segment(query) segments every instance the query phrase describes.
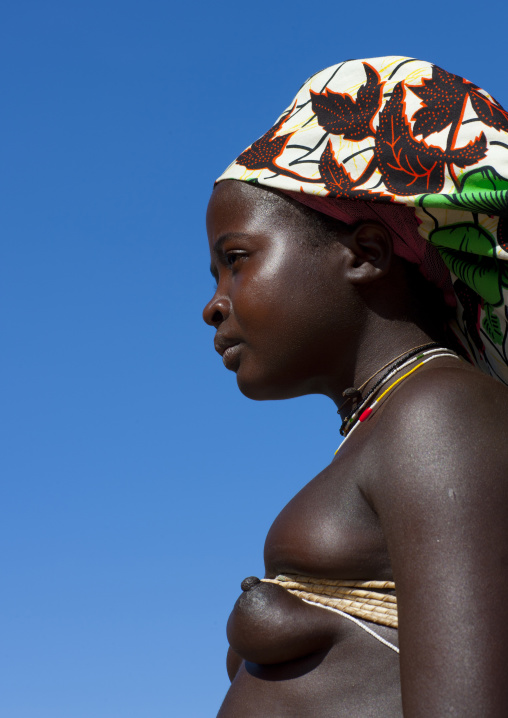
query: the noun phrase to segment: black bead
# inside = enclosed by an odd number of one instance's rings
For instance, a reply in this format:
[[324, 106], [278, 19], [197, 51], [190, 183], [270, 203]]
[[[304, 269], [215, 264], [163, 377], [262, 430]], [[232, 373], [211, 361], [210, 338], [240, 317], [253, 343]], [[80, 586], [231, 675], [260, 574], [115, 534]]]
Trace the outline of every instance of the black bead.
[[345, 389], [342, 395], [345, 397], [347, 397], [351, 398], [355, 396], [360, 396], [361, 398], [361, 392], [357, 389], [353, 387], [352, 387]]

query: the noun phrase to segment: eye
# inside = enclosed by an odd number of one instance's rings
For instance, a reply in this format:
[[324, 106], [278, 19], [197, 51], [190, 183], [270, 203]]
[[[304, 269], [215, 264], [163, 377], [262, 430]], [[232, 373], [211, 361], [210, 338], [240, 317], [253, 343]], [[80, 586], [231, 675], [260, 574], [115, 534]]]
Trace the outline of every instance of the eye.
[[247, 254], [241, 250], [230, 250], [225, 253], [225, 258], [226, 264], [230, 267], [232, 267], [240, 261], [247, 258]]

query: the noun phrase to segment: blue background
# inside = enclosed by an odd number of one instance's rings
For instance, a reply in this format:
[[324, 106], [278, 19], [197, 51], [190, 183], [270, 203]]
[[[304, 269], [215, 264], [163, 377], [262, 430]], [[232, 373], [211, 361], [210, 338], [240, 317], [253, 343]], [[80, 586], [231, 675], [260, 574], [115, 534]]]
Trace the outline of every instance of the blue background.
[[271, 125], [309, 75], [344, 58], [402, 54], [430, 60], [481, 85], [508, 107], [506, 79], [506, 11], [501, 3], [345, 3], [271, 2], [241, 3], [97, 2], [13, 1], [4, 3], [0, 43], [2, 113], [1, 188], [3, 227], [0, 266], [2, 396], [1, 400], [0, 593], [0, 714], [6, 718], [213, 718], [227, 688], [225, 623], [244, 576], [263, 573], [262, 552], [265, 533], [283, 504], [331, 458], [339, 438], [334, 405], [320, 396], [260, 405], [245, 399], [211, 347], [213, 332], [199, 316], [212, 291], [203, 216], [214, 179], [234, 157]]

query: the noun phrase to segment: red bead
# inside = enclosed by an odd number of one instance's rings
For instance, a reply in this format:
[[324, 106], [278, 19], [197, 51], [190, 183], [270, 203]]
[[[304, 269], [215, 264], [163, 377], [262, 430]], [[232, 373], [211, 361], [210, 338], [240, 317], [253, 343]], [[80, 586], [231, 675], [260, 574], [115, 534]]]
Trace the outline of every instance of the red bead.
[[362, 422], [366, 420], [370, 415], [372, 412], [372, 408], [368, 407], [359, 417], [359, 421]]

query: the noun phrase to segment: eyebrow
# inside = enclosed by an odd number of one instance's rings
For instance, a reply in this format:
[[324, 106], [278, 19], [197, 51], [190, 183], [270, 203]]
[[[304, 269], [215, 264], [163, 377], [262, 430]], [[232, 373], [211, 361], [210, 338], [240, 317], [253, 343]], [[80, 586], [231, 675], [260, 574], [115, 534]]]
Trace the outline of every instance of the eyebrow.
[[[215, 243], [214, 242], [213, 251], [214, 255], [218, 256], [223, 248], [224, 243], [230, 239], [247, 237], [249, 233], [241, 232], [227, 232], [219, 237]], [[215, 280], [218, 281], [218, 273], [211, 263], [210, 268], [210, 272]]]

